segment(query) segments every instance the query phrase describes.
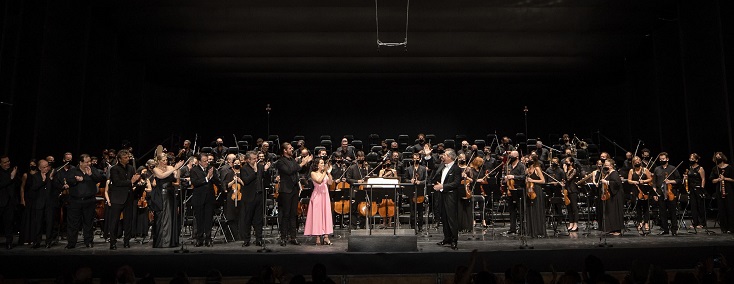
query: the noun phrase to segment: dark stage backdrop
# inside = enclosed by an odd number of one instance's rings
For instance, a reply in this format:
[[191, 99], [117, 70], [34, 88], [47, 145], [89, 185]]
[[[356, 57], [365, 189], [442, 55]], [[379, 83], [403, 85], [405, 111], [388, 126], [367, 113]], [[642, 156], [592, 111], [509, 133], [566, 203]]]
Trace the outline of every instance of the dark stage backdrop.
[[[639, 140], [654, 152], [669, 151], [675, 163], [694, 150], [709, 160], [713, 151], [723, 151], [732, 157], [731, 100], [726, 86], [732, 83], [733, 34], [732, 5], [729, 1], [684, 1], [658, 4], [660, 18], [655, 20], [634, 54], [610, 58], [607, 68], [587, 73], [532, 74], [419, 73], [397, 74], [389, 70], [367, 74], [335, 74], [331, 76], [288, 73], [232, 79], [194, 73], [183, 76], [169, 73], [166, 68], [137, 53], [130, 53], [112, 16], [113, 5], [96, 6], [84, 1], [74, 4], [51, 1], [7, 1], [3, 3], [2, 46], [0, 57], [0, 100], [13, 105], [1, 105], [3, 148], [17, 164], [24, 165], [27, 159], [61, 154], [66, 151], [99, 155], [104, 148], [119, 148], [122, 140], [129, 140], [139, 155], [160, 144], [175, 149], [183, 139], [192, 139], [198, 134], [198, 145], [208, 144], [217, 136], [222, 136], [228, 145], [246, 133], [263, 139], [268, 133], [279, 135], [282, 141], [291, 141], [294, 135], [305, 135], [309, 147], [316, 146], [319, 135], [330, 134], [335, 144], [342, 135], [349, 134], [366, 141], [369, 134], [376, 133], [385, 139], [407, 134], [413, 140], [417, 133], [435, 134], [441, 140], [463, 133], [471, 139], [485, 139], [489, 133], [514, 137], [516, 133], [527, 132], [530, 138], [538, 137], [550, 144], [549, 137], [566, 133], [592, 139], [600, 144], [601, 150], [623, 155], [622, 148], [633, 152]], [[266, 103], [273, 107], [268, 120]]]

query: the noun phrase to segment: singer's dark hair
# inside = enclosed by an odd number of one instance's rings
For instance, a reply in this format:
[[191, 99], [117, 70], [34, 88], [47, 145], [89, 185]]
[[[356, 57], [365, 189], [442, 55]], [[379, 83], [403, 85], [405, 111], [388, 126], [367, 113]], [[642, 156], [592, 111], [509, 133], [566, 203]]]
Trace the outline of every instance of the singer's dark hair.
[[82, 154], [78, 156], [78, 162], [80, 163], [84, 161], [84, 159], [89, 157], [91, 161], [91, 157], [87, 154]]

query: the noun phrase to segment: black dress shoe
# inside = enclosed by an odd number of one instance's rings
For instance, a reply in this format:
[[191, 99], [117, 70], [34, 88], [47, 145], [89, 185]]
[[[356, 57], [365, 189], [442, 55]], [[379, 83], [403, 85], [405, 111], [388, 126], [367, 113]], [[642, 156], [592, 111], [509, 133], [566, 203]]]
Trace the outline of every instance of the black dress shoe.
[[261, 240], [256, 240], [254, 244], [256, 246], [263, 246], [263, 241]]
[[200, 247], [203, 246], [203, 242], [201, 241], [197, 241], [194, 246], [196, 247]]
[[41, 247], [40, 243], [34, 243], [31, 247], [31, 248], [36, 249]]
[[507, 235], [513, 235], [517, 234], [516, 230], [510, 230], [505, 233]]
[[130, 243], [129, 242], [125, 242], [123, 245], [124, 248], [130, 248]]
[[437, 243], [436, 244], [440, 246], [446, 245], [451, 243], [450, 242], [443, 240]]
[[248, 240], [249, 241], [245, 241], [242, 245], [242, 247], [249, 247], [250, 245], [250, 241]]
[[212, 247], [213, 243], [212, 245], [212, 240], [206, 240], [205, 242], [205, 246], [210, 247]]
[[300, 245], [300, 242], [295, 238], [294, 238], [290, 240], [290, 243], [294, 245]]
[[658, 233], [658, 235], [667, 235], [670, 233], [668, 231], [665, 231]]
[[678, 236], [677, 231], [673, 231], [671, 234], [673, 235], [671, 236], [677, 236], [677, 234]]
[[85, 244], [86, 248], [92, 248], [94, 247], [94, 243], [87, 243]]
[[110, 244], [110, 250], [116, 250], [117, 249], [116, 244]]
[[53, 245], [50, 243], [48, 245], [47, 243], [45, 247], [48, 249], [52, 248]]
[[452, 250], [456, 250], [458, 249], [458, 245], [457, 242], [452, 242], [451, 244], [451, 248]]
[[63, 248], [68, 249], [74, 249], [75, 247], [75, 245], [70, 245], [68, 244]]
[[281, 239], [280, 242], [280, 246], [282, 246], [284, 247], [288, 244], [287, 243], [285, 239]]

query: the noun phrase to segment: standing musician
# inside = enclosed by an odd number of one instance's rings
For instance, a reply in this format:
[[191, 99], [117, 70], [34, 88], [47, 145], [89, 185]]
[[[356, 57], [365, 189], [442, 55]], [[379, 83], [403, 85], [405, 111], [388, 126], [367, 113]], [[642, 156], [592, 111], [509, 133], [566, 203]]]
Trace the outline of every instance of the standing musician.
[[453, 250], [458, 250], [458, 234], [459, 230], [458, 225], [458, 200], [461, 189], [461, 169], [454, 162], [456, 158], [456, 153], [453, 149], [447, 148], [441, 156], [442, 163], [435, 170], [431, 181], [434, 190], [440, 192], [441, 203], [443, 207], [442, 213], [443, 227], [443, 240], [436, 244], [441, 245], [450, 244]]
[[705, 176], [705, 171], [698, 163], [700, 156], [696, 153], [692, 153], [689, 157], [689, 166], [684, 175], [685, 180], [684, 184], [687, 192], [688, 192], [691, 201], [692, 223], [691, 227], [702, 228], [706, 226], [705, 199], [705, 192], [704, 190], [706, 181]]
[[29, 190], [26, 194], [33, 203], [34, 210], [35, 208], [33, 226], [31, 235], [31, 239], [34, 242], [32, 248], [39, 248], [41, 245], [41, 237], [45, 232], [46, 238], [46, 247], [50, 248], [54, 239], [54, 230], [53, 225], [58, 219], [57, 215], [58, 211], [58, 196], [60, 192], [53, 185], [53, 176], [52, 171], [44, 159], [39, 162], [39, 171], [31, 176]]
[[599, 197], [599, 191], [598, 187], [601, 186], [599, 182], [603, 176], [602, 170], [603, 166], [603, 162], [601, 160], [597, 160], [595, 169], [590, 173], [585, 176], [579, 180], [576, 184], [580, 185], [587, 182], [587, 181], [595, 185], [598, 189], [593, 190], [589, 190], [587, 196], [587, 202], [590, 211], [592, 207], [595, 209], [596, 215], [591, 218], [588, 222], [593, 222], [594, 229], [598, 228], [598, 221], [603, 220], [603, 216], [604, 212], [600, 209], [601, 205], [601, 201]]
[[145, 189], [151, 197], [148, 208], [144, 209], [145, 215], [138, 217], [148, 220], [147, 214], [149, 210], [153, 211], [155, 220], [152, 233], [153, 247], [156, 248], [175, 247], [179, 245], [179, 218], [177, 217], [176, 188], [180, 183], [177, 169], [183, 166], [184, 161], [178, 161], [174, 166], [170, 166], [167, 162], [175, 160], [173, 157], [167, 157], [165, 153], [157, 153], [155, 160], [157, 164], [151, 171], [153, 175], [153, 185], [147, 178], [144, 182]]
[[650, 169], [651, 167], [650, 163], [651, 163], [652, 158], [650, 153], [651, 153], [649, 149], [645, 148], [644, 147], [641, 151], [641, 156], [642, 166], [647, 168]]
[[734, 190], [734, 168], [729, 164], [726, 156], [721, 152], [715, 152], [713, 160], [716, 165], [712, 170], [710, 177], [716, 189], [715, 194], [719, 211], [719, 222], [721, 227], [722, 233], [727, 234], [734, 232], [734, 198], [732, 195], [732, 190]]
[[341, 146], [335, 149], [333, 153], [341, 153], [342, 157], [349, 162], [354, 161], [355, 159], [355, 150], [353, 146], [349, 146], [348, 144], [348, 140], [345, 136], [341, 141]]
[[251, 228], [254, 228], [255, 234], [255, 246], [263, 246], [263, 237], [262, 233], [263, 223], [263, 206], [264, 182], [270, 180], [268, 171], [271, 165], [271, 162], [263, 163], [258, 163], [257, 152], [253, 151], [246, 152], [247, 162], [242, 168], [239, 174], [240, 178], [244, 185], [241, 190], [242, 194], [240, 209], [240, 234], [245, 247], [250, 245]]
[[[471, 195], [471, 190], [472, 181], [477, 175], [477, 171], [470, 172], [470, 168], [467, 163], [467, 156], [459, 150], [456, 161], [461, 171], [461, 190], [456, 195], [458, 196], [457, 201], [458, 214], [457, 216], [459, 232], [470, 232], [473, 228], [473, 218], [472, 211], [473, 205]], [[467, 187], [470, 192], [468, 199], [466, 195]]]
[[[281, 238], [280, 243], [281, 246], [286, 246], [287, 239], [290, 239], [290, 243], [294, 245], [300, 245], [296, 237], [297, 231], [297, 221], [298, 217], [297, 210], [299, 203], [300, 188], [298, 172], [310, 162], [313, 157], [309, 156], [301, 160], [300, 164], [296, 162], [293, 156], [293, 147], [289, 142], [284, 142], [281, 147], [282, 155], [277, 161], [276, 166], [280, 179], [280, 184], [278, 200], [279, 207], [280, 227]], [[263, 147], [266, 145], [263, 142]]]
[[241, 201], [242, 195], [242, 189], [244, 185], [241, 176], [242, 162], [238, 159], [233, 159], [231, 166], [224, 171], [220, 170], [220, 178], [222, 181], [222, 186], [225, 190], [225, 203], [224, 207], [225, 211], [225, 216], [228, 224], [233, 235], [233, 239], [240, 239], [241, 234], [239, 226], [241, 222], [241, 211], [243, 211], [242, 206], [245, 204]]
[[502, 137], [502, 142], [496, 149], [496, 153], [499, 157], [499, 155], [504, 155], [508, 152], [510, 151], [514, 151], [517, 149], [512, 145], [510, 144], [510, 140], [507, 136], [503, 136], [505, 137]]
[[536, 144], [536, 152], [540, 161], [544, 163], [547, 163], [549, 158], [549, 150], [543, 147], [543, 142], [539, 139], [537, 139]]
[[550, 162], [550, 167], [547, 168], [545, 172], [550, 178], [546, 179], [548, 185], [551, 191], [550, 206], [549, 211], [554, 211], [555, 216], [563, 216], [560, 200], [563, 200], [563, 190], [565, 186], [565, 181], [567, 180], [564, 169], [561, 166], [557, 157], [553, 157]]
[[564, 160], [564, 172], [566, 179], [566, 183], [567, 197], [569, 201], [567, 208], [569, 219], [569, 223], [567, 229], [570, 232], [577, 232], [578, 230], [579, 211], [578, 204], [578, 199], [579, 191], [577, 183], [581, 173], [577, 170], [575, 161], [573, 157], [566, 157]]
[[[521, 202], [524, 202], [525, 198], [525, 190], [526, 168], [524, 164], [520, 163], [519, 152], [512, 150], [509, 155], [506, 168], [506, 174], [503, 180], [508, 186], [509, 191], [506, 193], [509, 198], [508, 203], [510, 218], [510, 228], [507, 234], [517, 234], [517, 219], [519, 210], [522, 210]], [[510, 183], [514, 183], [514, 186], [510, 187]], [[504, 142], [506, 137], [504, 137], [502, 142]]]
[[[393, 166], [393, 159], [388, 157], [384, 162], [379, 172], [378, 176], [385, 178], [399, 178], [398, 172]], [[393, 217], [383, 216], [382, 220], [383, 222], [381, 228], [387, 228], [392, 221], [393, 221]], [[379, 198], [383, 201], [377, 200], [377, 204], [384, 204], [384, 206], [390, 206], [388, 199], [383, 198]], [[396, 153], [395, 151], [391, 153]]]
[[[622, 186], [622, 181], [620, 175], [615, 169], [615, 162], [611, 159], [606, 159], [602, 171], [604, 173], [604, 177], [600, 180], [600, 188], [602, 188], [602, 202], [604, 202], [604, 231], [613, 236], [621, 236], [621, 233], [624, 228], [624, 192]], [[609, 198], [603, 201], [605, 195]]]
[[147, 237], [151, 223], [149, 216], [151, 214], [150, 209], [148, 206], [149, 202], [146, 202], [146, 198], [150, 193], [143, 194], [154, 174], [153, 170], [156, 166], [156, 160], [150, 158], [146, 163], [144, 168], [138, 170], [141, 176], [140, 180], [134, 184], [134, 189], [133, 196], [137, 206], [134, 206], [135, 214], [133, 224], [133, 231], [135, 236]]
[[[658, 157], [660, 165], [655, 168], [653, 172], [653, 177], [655, 188], [654, 200], [658, 202], [660, 207], [659, 208], [662, 232], [658, 235], [666, 235], [670, 233], [674, 236], [676, 236], [678, 227], [677, 222], [677, 203], [678, 189], [673, 185], [681, 183], [681, 177], [679, 172], [669, 165], [669, 155], [665, 152], [661, 152]], [[670, 225], [668, 224], [668, 220], [670, 220]], [[668, 197], [673, 197], [672, 200]]]
[[650, 210], [649, 193], [642, 189], [639, 185], [645, 185], [650, 183], [653, 179], [649, 170], [643, 166], [642, 161], [640, 157], [636, 156], [632, 158], [632, 168], [628, 172], [628, 183], [635, 186], [635, 196], [637, 196], [637, 202], [635, 206], [637, 222], [637, 230], [640, 235], [645, 235], [649, 230]]
[[228, 148], [229, 147], [224, 146], [223, 143], [223, 139], [221, 138], [217, 138], [215, 143], [215, 147], [213, 147], [212, 152], [214, 156], [214, 161], [210, 161], [210, 162], [214, 162], [218, 164], [223, 160], [224, 160], [227, 154]]
[[[365, 160], [365, 155], [362, 150], [358, 150], [355, 157], [356, 163], [352, 164], [346, 171], [346, 180], [351, 185], [351, 189], [354, 194], [353, 201], [355, 204], [359, 204], [359, 202], [364, 201], [366, 197], [366, 193], [362, 190], [360, 190], [358, 183], [364, 183], [367, 179], [367, 175], [369, 172], [369, 166]], [[359, 206], [351, 206], [353, 216], [359, 219], [360, 224], [359, 225], [360, 228], [366, 228], [366, 216], [359, 216]], [[352, 222], [351, 226], [356, 229], [357, 224], [358, 223], [350, 220]]]
[[212, 247], [211, 232], [213, 224], [213, 213], [215, 200], [214, 191], [212, 185], [218, 184], [220, 180], [213, 167], [209, 165], [209, 156], [205, 154], [199, 154], [199, 166], [194, 166], [190, 172], [190, 180], [193, 187], [193, 193], [191, 199], [195, 219], [197, 227], [195, 236], [196, 240], [195, 246], [198, 247], [204, 245]]
[[10, 160], [8, 156], [4, 155], [0, 157], [0, 215], [2, 215], [3, 228], [5, 233], [6, 241], [6, 249], [12, 249], [13, 237], [13, 233], [14, 231], [12, 227], [14, 210], [15, 210], [15, 188], [17, 173], [17, 167], [10, 168]]
[[346, 181], [345, 174], [346, 170], [349, 165], [348, 164], [344, 159], [341, 152], [334, 152], [333, 155], [333, 160], [334, 166], [332, 169], [332, 175], [335, 179], [335, 183]]
[[537, 154], [532, 154], [528, 157], [526, 173], [526, 190], [529, 196], [526, 200], [527, 204], [527, 211], [524, 217], [526, 221], [526, 235], [535, 238], [540, 238], [547, 237], [547, 232], [545, 228], [545, 195], [542, 190], [541, 184], [545, 184], [545, 177], [542, 172], [541, 165], [542, 163]]
[[65, 220], [65, 216], [68, 216], [67, 209], [69, 190], [70, 186], [68, 184], [74, 177], [71, 171], [74, 167], [73, 155], [69, 152], [66, 152], [62, 160], [63, 166], [55, 169], [54, 174], [54, 184], [53, 184], [60, 193], [56, 200], [56, 208], [60, 211], [56, 213], [56, 216], [61, 213], [62, 219], [56, 218], [54, 221], [54, 240], [51, 245], [54, 245], [58, 243], [56, 237], [60, 236], [64, 237], [67, 232], [67, 225]]
[[411, 209], [410, 212], [411, 228], [415, 228], [416, 220], [418, 226], [417, 230], [422, 232], [423, 221], [422, 217], [424, 213], [423, 202], [425, 202], [424, 189], [426, 180], [427, 170], [425, 166], [420, 165], [421, 155], [420, 153], [412, 153], [412, 164], [408, 167], [407, 167], [403, 176], [403, 182], [412, 184], [416, 193], [414, 196], [409, 196]]
[[176, 157], [176, 161], [186, 160], [190, 158], [190, 157], [194, 155], [194, 151], [191, 147], [191, 143], [188, 139], [183, 142], [183, 146], [179, 151]]
[[[264, 162], [273, 162], [276, 160], [277, 156], [273, 153], [269, 152], [270, 148], [270, 144], [267, 142], [262, 142], [261, 146], [260, 146], [259, 150], [264, 156]], [[291, 157], [293, 156], [291, 153]]]
[[86, 247], [93, 247], [93, 229], [92, 225], [95, 214], [96, 202], [96, 195], [99, 189], [97, 183], [102, 182], [105, 178], [99, 171], [91, 166], [91, 157], [85, 153], [79, 156], [79, 162], [78, 166], [70, 171], [75, 178], [67, 183], [70, 185], [69, 195], [70, 194], [68, 210], [68, 243], [65, 249], [71, 249], [75, 248], [77, 241], [79, 229], [83, 224], [83, 236]]
[[128, 150], [123, 149], [118, 152], [118, 163], [110, 169], [110, 182], [107, 201], [110, 206], [109, 233], [111, 250], [116, 250], [118, 220], [123, 213], [124, 247], [127, 248], [131, 247], [129, 241], [132, 236], [134, 207], [137, 202], [133, 198], [132, 194], [133, 186], [141, 177], [129, 163], [132, 156]]

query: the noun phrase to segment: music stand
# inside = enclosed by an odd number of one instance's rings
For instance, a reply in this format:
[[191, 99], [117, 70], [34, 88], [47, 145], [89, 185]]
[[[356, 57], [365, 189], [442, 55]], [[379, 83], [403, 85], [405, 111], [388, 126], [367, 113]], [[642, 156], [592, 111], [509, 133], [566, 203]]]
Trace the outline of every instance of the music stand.
[[[398, 189], [406, 186], [413, 185], [410, 183], [399, 183], [400, 178], [396, 177], [388, 178], [374, 177], [368, 179], [366, 183], [356, 183], [357, 186], [362, 186], [366, 192], [368, 205], [374, 200], [374, 193], [393, 199], [396, 213], [398, 212], [398, 203], [396, 199], [399, 195], [397, 193]], [[399, 226], [399, 221], [396, 221], [393, 234], [396, 234]], [[372, 235], [372, 226], [369, 226], [368, 231], [368, 235]], [[375, 219], [372, 215], [372, 225], [375, 226]]]

